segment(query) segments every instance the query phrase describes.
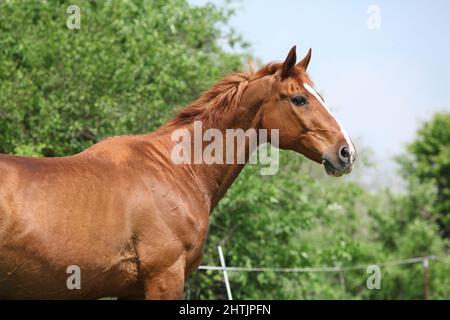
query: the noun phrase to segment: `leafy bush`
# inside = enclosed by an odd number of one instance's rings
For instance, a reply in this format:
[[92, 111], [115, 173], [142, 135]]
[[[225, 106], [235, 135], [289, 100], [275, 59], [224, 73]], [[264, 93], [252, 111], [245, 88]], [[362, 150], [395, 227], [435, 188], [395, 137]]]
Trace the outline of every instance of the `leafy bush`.
[[212, 5], [194, 6], [183, 0], [99, 1], [77, 1], [81, 11], [81, 30], [69, 30], [66, 26], [66, 10], [72, 1], [0, 1], [0, 136], [0, 152], [34, 155], [56, 156], [76, 153], [102, 138], [109, 135], [139, 133], [153, 130], [170, 117], [174, 109], [192, 100], [224, 74], [239, 68], [241, 56], [224, 52], [218, 42], [225, 37], [232, 43], [240, 44], [240, 39], [224, 26], [230, 12]]

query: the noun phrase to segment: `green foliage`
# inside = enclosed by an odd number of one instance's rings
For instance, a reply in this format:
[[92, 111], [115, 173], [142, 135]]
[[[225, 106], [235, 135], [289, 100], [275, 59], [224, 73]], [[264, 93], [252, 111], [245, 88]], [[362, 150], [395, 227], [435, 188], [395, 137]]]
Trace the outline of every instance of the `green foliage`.
[[73, 1], [0, 1], [0, 8], [0, 151], [28, 155], [56, 156], [76, 153], [102, 138], [109, 135], [147, 132], [153, 130], [169, 118], [175, 108], [181, 106], [192, 100], [224, 74], [240, 67], [241, 56], [224, 52], [219, 45], [220, 38], [225, 37], [232, 43], [242, 44], [238, 37], [228, 29], [222, 27], [228, 19], [229, 11], [212, 5], [202, 6], [192, 6], [185, 0], [99, 1], [76, 1], [81, 10], [81, 30], [69, 30], [66, 26], [66, 9]]
[[410, 186], [415, 179], [422, 183], [429, 183], [436, 189], [436, 195], [430, 213], [434, 215], [438, 222], [444, 235], [450, 238], [450, 113], [437, 113], [430, 121], [424, 124], [422, 128], [418, 131], [416, 140], [407, 147], [409, 152], [406, 157], [398, 159], [400, 160], [405, 178], [410, 181]]
[[[225, 40], [231, 45], [246, 46], [227, 24], [231, 10], [210, 5], [192, 6], [186, 0], [94, 1], [75, 1], [81, 8], [81, 30], [67, 30], [66, 25], [68, 1], [0, 1], [0, 152], [52, 156], [76, 153], [106, 136], [151, 131], [169, 118], [174, 109], [194, 99], [222, 75], [239, 68], [243, 56], [225, 52], [221, 45]], [[372, 194], [355, 182], [327, 177], [320, 167], [291, 152], [282, 152], [280, 171], [274, 176], [260, 176], [258, 167], [248, 165], [211, 217], [210, 231], [205, 250], [203, 265], [218, 265], [217, 245], [223, 245], [227, 265], [247, 267], [299, 267], [368, 265], [376, 262], [428, 255], [445, 256], [449, 246], [448, 239], [439, 235], [438, 230], [448, 230], [449, 203], [450, 123], [449, 114], [439, 114], [429, 123], [425, 124], [401, 161], [409, 185], [406, 194], [394, 194], [389, 190]], [[364, 269], [345, 272], [345, 293], [338, 273], [254, 273], [230, 272], [230, 278], [234, 297], [245, 299], [341, 299], [422, 298], [422, 270], [420, 265], [382, 267], [382, 290], [368, 290], [366, 286], [367, 275]], [[186, 290], [187, 298], [225, 299], [226, 295], [221, 273], [216, 271], [199, 271], [188, 280]], [[430, 290], [432, 298], [450, 298], [449, 265], [433, 260], [430, 266]]]
[[[439, 236], [437, 224], [427, 213], [432, 203], [434, 191], [429, 185], [415, 185], [410, 194], [396, 195], [387, 190], [376, 194], [369, 193], [353, 182], [326, 177], [318, 166], [291, 152], [282, 152], [280, 171], [276, 176], [258, 176], [258, 167], [250, 166], [246, 168], [212, 216], [210, 233], [205, 250], [204, 265], [218, 265], [217, 244], [224, 248], [227, 265], [249, 267], [300, 267], [368, 265], [379, 262], [431, 255], [444, 256], [448, 247], [448, 241]], [[418, 265], [390, 266], [382, 268], [382, 288], [378, 290], [368, 290], [366, 284], [368, 276], [364, 268], [345, 272], [345, 293], [342, 287], [338, 273], [281, 273], [277, 272], [257, 273], [231, 272], [230, 279], [234, 297], [248, 299], [423, 299], [422, 265]], [[198, 271], [186, 285], [189, 298], [226, 299], [225, 290], [221, 273], [214, 271]], [[435, 299], [449, 298], [450, 294], [448, 275], [450, 266], [438, 261], [431, 261], [430, 285], [431, 297]]]

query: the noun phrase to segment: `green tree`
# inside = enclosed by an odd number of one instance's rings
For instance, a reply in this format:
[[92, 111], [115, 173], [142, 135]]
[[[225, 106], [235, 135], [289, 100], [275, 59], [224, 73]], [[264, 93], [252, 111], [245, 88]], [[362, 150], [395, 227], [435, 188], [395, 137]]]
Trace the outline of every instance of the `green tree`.
[[[283, 268], [333, 266], [351, 267], [357, 265], [367, 266], [374, 263], [430, 255], [445, 256], [450, 243], [439, 235], [437, 223], [427, 214], [433, 206], [435, 191], [430, 184], [415, 183], [405, 194], [396, 194], [388, 189], [374, 193], [368, 192], [356, 183], [345, 179], [336, 179], [326, 176], [321, 167], [292, 152], [281, 152], [279, 173], [273, 176], [259, 176], [257, 166], [247, 166], [212, 215], [210, 230], [204, 254], [203, 265], [219, 265], [217, 245], [223, 246], [227, 266]], [[369, 290], [366, 285], [367, 275], [365, 268], [345, 272], [345, 293], [338, 273], [229, 272], [234, 298], [246, 299], [423, 299], [423, 272], [421, 264], [400, 266], [389, 266], [382, 268], [382, 285], [380, 290]], [[189, 280], [186, 288], [187, 298], [216, 299], [227, 299], [221, 271], [198, 271]], [[433, 299], [450, 298], [450, 283], [448, 277], [450, 266], [439, 261], [432, 261], [430, 267], [430, 292]]]
[[[95, 1], [82, 0], [78, 1], [49, 0], [45, 1], [0, 1], [0, 152], [27, 155], [61, 156], [76, 153], [106, 136], [146, 132], [153, 130], [170, 117], [174, 109], [191, 101], [223, 75], [239, 68], [242, 56], [225, 52], [221, 46], [224, 40], [231, 45], [243, 45], [242, 41], [227, 25], [230, 10], [211, 5], [194, 6], [183, 0]], [[81, 30], [70, 30], [66, 27], [67, 7], [75, 3], [81, 8]]]
[[432, 185], [436, 191], [436, 195], [430, 213], [434, 215], [438, 222], [443, 235], [450, 238], [450, 113], [441, 112], [435, 115], [431, 120], [427, 122], [418, 130], [416, 139], [408, 147], [408, 154], [404, 157], [398, 159], [401, 164], [404, 177], [409, 181], [410, 185], [414, 185], [414, 180], [418, 180], [421, 183], [427, 183]]

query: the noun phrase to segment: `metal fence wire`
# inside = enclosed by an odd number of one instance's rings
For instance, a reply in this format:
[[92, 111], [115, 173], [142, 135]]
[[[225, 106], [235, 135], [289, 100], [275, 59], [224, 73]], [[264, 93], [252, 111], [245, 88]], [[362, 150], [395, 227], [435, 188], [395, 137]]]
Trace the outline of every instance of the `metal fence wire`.
[[233, 300], [230, 282], [228, 276], [228, 272], [264, 272], [297, 273], [326, 272], [332, 272], [339, 273], [340, 281], [342, 287], [345, 293], [345, 271], [366, 270], [369, 266], [374, 265], [380, 267], [385, 267], [401, 265], [416, 264], [422, 264], [423, 272], [423, 280], [424, 284], [423, 289], [423, 295], [425, 300], [429, 300], [429, 264], [431, 260], [436, 261], [450, 265], [450, 261], [447, 257], [429, 256], [417, 257], [391, 261], [378, 262], [362, 265], [363, 264], [352, 266], [332, 266], [295, 268], [261, 267], [238, 267], [226, 266], [225, 259], [223, 253], [222, 247], [218, 245], [218, 250], [221, 266], [199, 266], [198, 270], [205, 270], [222, 271], [228, 299]]

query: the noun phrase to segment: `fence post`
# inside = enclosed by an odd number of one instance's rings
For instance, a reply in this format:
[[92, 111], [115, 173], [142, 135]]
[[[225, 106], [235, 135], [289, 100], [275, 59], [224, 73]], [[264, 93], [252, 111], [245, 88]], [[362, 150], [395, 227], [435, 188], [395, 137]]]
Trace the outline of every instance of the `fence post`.
[[339, 275], [339, 279], [340, 285], [343, 293], [343, 297], [345, 300], [346, 294], [346, 287], [344, 271], [342, 268], [340, 263], [335, 263], [335, 268], [337, 271]]
[[346, 298], [346, 286], [344, 273], [342, 269], [339, 269], [339, 274], [340, 282], [343, 293], [343, 296], [345, 300]]
[[221, 246], [218, 246], [218, 250], [220, 259], [221, 265], [223, 272], [224, 280], [227, 292], [228, 298], [229, 300], [233, 300], [231, 290], [227, 272], [226, 267], [225, 261], [223, 253]]
[[422, 262], [423, 268], [423, 290], [424, 300], [429, 300], [429, 257], [427, 256], [423, 258], [423, 264]]

